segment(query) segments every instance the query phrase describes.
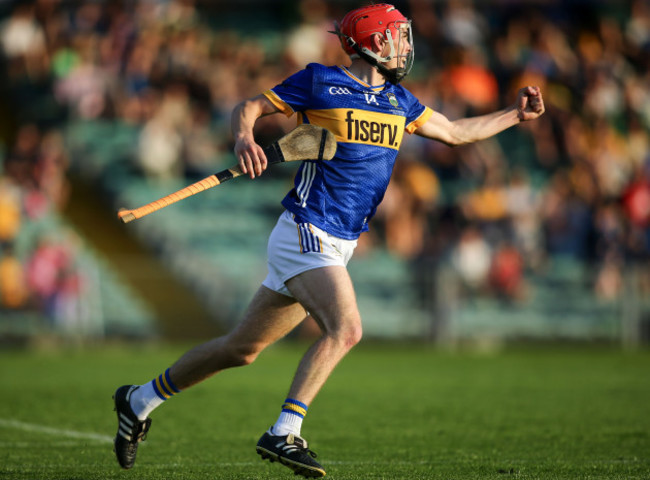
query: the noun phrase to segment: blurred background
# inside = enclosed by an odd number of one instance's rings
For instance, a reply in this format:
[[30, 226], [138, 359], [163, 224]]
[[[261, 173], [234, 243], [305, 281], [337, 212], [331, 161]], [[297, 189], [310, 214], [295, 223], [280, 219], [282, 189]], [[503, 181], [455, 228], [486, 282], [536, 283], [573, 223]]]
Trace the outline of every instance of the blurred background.
[[[280, 201], [291, 185], [296, 165], [276, 166], [254, 181], [243, 178], [192, 197], [126, 226], [116, 221], [118, 207], [138, 207], [235, 163], [229, 126], [232, 106], [273, 86], [308, 63], [349, 64], [331, 31], [333, 21], [363, 3], [345, 0], [209, 1], [192, 0], [16, 1], [0, 1], [0, 346], [48, 338], [74, 342], [120, 339], [183, 339], [210, 336], [231, 327], [266, 274], [266, 240], [281, 210]], [[552, 340], [613, 343], [632, 350], [650, 342], [650, 6], [646, 0], [412, 0], [394, 2], [413, 22], [416, 63], [405, 84], [422, 102], [452, 119], [485, 113], [512, 104], [520, 86], [540, 85], [547, 105], [547, 115], [477, 144], [453, 149], [415, 136], [406, 136], [387, 195], [349, 267], [357, 288], [367, 339], [421, 339], [450, 347], [471, 341], [488, 345], [517, 340]], [[260, 120], [255, 133], [263, 146], [295, 126], [294, 117]], [[294, 335], [312, 335], [312, 326], [304, 325]]]

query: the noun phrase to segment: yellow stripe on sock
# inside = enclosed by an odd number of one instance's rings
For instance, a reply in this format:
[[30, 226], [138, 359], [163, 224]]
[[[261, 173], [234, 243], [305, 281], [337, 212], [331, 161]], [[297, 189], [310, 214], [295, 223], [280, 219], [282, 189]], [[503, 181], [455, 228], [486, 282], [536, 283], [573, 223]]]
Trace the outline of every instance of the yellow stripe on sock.
[[[171, 395], [167, 394], [161, 383], [160, 378], [161, 377], [157, 377], [155, 380], [158, 390], [166, 399], [171, 398]], [[170, 390], [172, 389], [167, 389]]]
[[174, 390], [169, 384], [164, 374], [162, 375], [161, 375], [163, 382], [165, 386], [169, 392], [172, 392], [172, 396], [174, 394]]
[[306, 415], [307, 411], [307, 410], [297, 405], [289, 403], [285, 403], [283, 406], [283, 409], [293, 411], [299, 414], [304, 417]]

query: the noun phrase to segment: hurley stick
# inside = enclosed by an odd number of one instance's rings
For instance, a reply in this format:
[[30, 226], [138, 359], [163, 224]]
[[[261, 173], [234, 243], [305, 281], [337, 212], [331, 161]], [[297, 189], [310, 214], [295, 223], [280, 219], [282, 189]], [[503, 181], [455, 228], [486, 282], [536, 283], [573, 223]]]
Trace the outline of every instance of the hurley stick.
[[[269, 165], [285, 162], [303, 160], [331, 160], [336, 152], [336, 141], [334, 135], [324, 128], [304, 123], [267, 147], [263, 149]], [[118, 216], [123, 223], [128, 223], [195, 194], [218, 185], [228, 180], [242, 175], [241, 168], [237, 165], [212, 175], [173, 193], [138, 208], [130, 210], [124, 208], [119, 210]]]

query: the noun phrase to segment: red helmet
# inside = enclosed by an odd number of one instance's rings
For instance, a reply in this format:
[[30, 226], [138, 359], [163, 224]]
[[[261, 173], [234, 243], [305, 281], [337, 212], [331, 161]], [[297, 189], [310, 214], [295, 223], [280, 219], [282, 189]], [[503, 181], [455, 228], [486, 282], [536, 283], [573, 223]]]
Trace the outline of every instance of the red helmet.
[[[346, 53], [353, 57], [359, 56], [376, 67], [391, 83], [399, 83], [410, 71], [413, 63], [414, 53], [412, 38], [411, 21], [402, 15], [392, 4], [376, 4], [354, 10], [345, 15], [340, 24], [336, 23], [334, 33], [339, 36], [342, 46]], [[383, 57], [372, 51], [372, 37], [378, 34], [390, 45], [390, 52]], [[406, 53], [401, 53], [401, 47], [395, 49], [394, 40], [403, 41], [403, 33], [406, 33], [410, 47]], [[382, 65], [399, 55], [404, 62], [399, 62], [397, 68], [389, 69]]]
[[[382, 35], [385, 39], [390, 40], [387, 36], [388, 31], [392, 38], [398, 38], [400, 28], [408, 27], [411, 22], [398, 11], [393, 5], [387, 4], [376, 4], [357, 9], [347, 13], [341, 22], [339, 27], [341, 33], [345, 36], [350, 38], [363, 48], [371, 49], [371, 38], [376, 34]], [[341, 37], [342, 46], [346, 52], [351, 55], [356, 53], [348, 41]]]

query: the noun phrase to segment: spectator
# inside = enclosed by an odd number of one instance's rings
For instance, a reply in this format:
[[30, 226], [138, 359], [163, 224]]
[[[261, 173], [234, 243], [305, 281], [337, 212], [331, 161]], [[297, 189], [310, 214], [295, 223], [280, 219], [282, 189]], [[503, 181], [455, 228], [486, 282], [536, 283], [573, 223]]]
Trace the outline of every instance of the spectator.
[[2, 309], [11, 310], [18, 310], [26, 307], [28, 300], [28, 293], [22, 264], [14, 254], [12, 245], [6, 245], [0, 252], [0, 305]]
[[446, 7], [440, 22], [444, 37], [450, 44], [466, 47], [478, 46], [483, 44], [487, 29], [485, 17], [479, 14], [474, 8], [471, 0], [451, 0], [446, 3]]
[[35, 303], [47, 316], [53, 322], [55, 317], [57, 295], [61, 286], [60, 281], [62, 275], [70, 266], [71, 259], [67, 250], [52, 238], [45, 237], [40, 239], [38, 245], [28, 260], [26, 268], [26, 279], [29, 290], [34, 296]]
[[2, 251], [2, 247], [11, 245], [16, 238], [20, 229], [22, 220], [21, 215], [21, 192], [11, 179], [5, 176], [0, 176], [0, 252]]
[[512, 240], [514, 245], [521, 254], [527, 266], [535, 268], [541, 264], [543, 257], [543, 247], [542, 228], [540, 214], [539, 195], [532, 186], [526, 173], [521, 169], [515, 169], [512, 173], [508, 184], [505, 189], [505, 203], [507, 214], [511, 221]]
[[482, 54], [475, 48], [455, 49], [454, 62], [443, 75], [455, 93], [469, 106], [476, 112], [485, 112], [493, 109], [498, 97], [498, 86], [495, 76], [485, 67]]
[[458, 273], [465, 290], [466, 294], [474, 295], [484, 293], [487, 284], [489, 269], [490, 269], [492, 252], [488, 244], [481, 233], [477, 228], [470, 225], [465, 228], [462, 232], [458, 243], [453, 250], [451, 258], [452, 264]]
[[524, 263], [521, 253], [514, 245], [506, 241], [499, 245], [493, 255], [492, 261], [488, 275], [491, 288], [498, 298], [506, 302], [514, 302], [523, 300], [525, 296]]
[[552, 177], [552, 181], [544, 195], [542, 213], [545, 230], [545, 245], [547, 252], [551, 255], [561, 255], [580, 260], [586, 258], [587, 252], [587, 241], [589, 230], [590, 212], [586, 205], [577, 198], [565, 172], [559, 172]]
[[25, 74], [30, 75], [43, 62], [46, 52], [45, 37], [43, 29], [36, 20], [32, 5], [19, 2], [15, 7], [9, 19], [2, 23], [0, 27], [0, 43], [4, 54], [9, 60], [9, 74], [13, 79]]
[[190, 107], [187, 86], [181, 83], [175, 83], [170, 85], [165, 89], [158, 108], [153, 117], [146, 124], [141, 134], [139, 142], [139, 161], [144, 174], [151, 179], [160, 180], [168, 180], [179, 177], [183, 169], [182, 161], [183, 135], [190, 122]]
[[403, 162], [398, 166], [380, 207], [378, 214], [384, 226], [386, 246], [395, 254], [406, 259], [411, 259], [422, 251], [426, 230], [426, 215], [435, 206], [439, 193], [439, 184], [436, 175], [425, 165], [413, 159], [403, 158]]
[[19, 127], [14, 145], [5, 161], [5, 171], [7, 176], [11, 178], [20, 186], [26, 188], [34, 185], [35, 181], [34, 176], [34, 171], [38, 158], [41, 135], [40, 130], [35, 124], [27, 124]]
[[100, 40], [95, 34], [76, 38], [76, 45], [80, 58], [79, 62], [74, 65], [67, 76], [61, 78], [55, 87], [55, 92], [57, 100], [68, 107], [73, 114], [83, 119], [90, 119], [99, 118], [106, 114], [108, 109], [108, 82], [110, 78], [98, 62], [97, 53]]

